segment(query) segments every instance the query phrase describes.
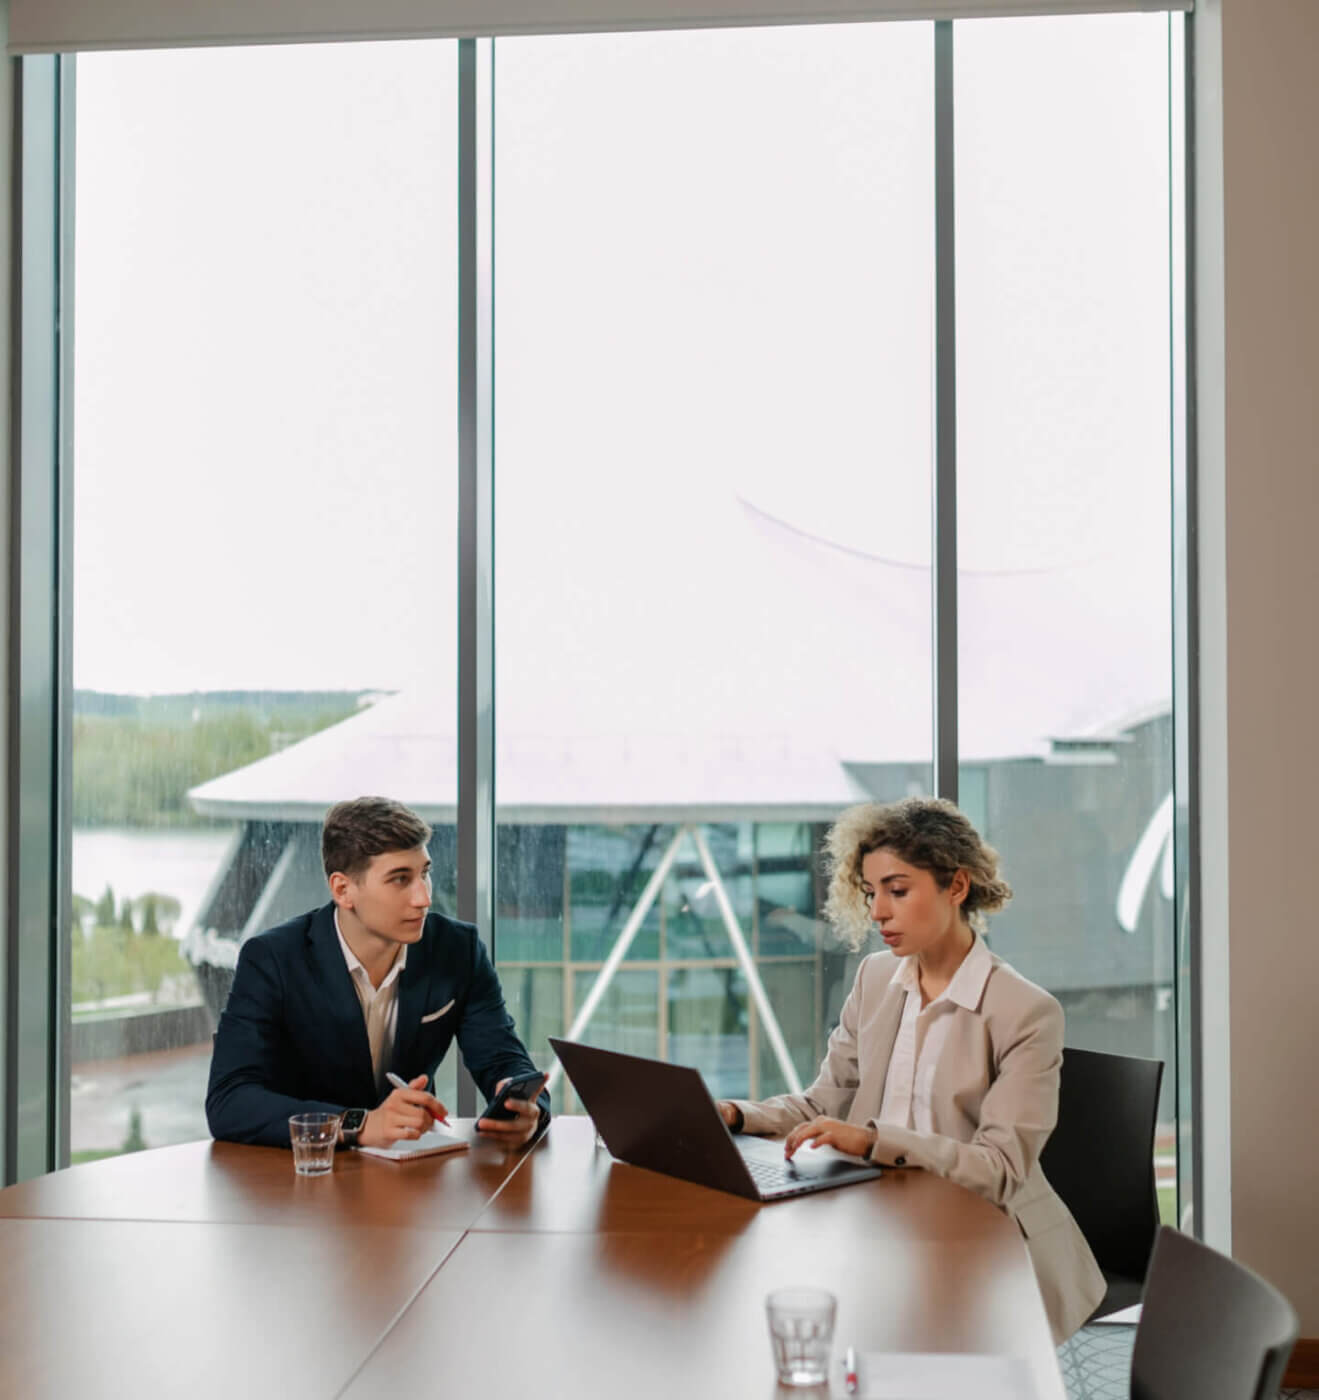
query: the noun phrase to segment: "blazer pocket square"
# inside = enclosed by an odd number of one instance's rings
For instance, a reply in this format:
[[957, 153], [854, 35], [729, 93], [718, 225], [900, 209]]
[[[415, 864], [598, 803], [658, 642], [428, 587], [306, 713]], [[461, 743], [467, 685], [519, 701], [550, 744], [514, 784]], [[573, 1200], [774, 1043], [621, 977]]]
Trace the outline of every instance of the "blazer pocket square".
[[421, 1017], [421, 1024], [426, 1024], [431, 1023], [437, 1020], [452, 1008], [455, 1000], [451, 1000], [439, 1009]]

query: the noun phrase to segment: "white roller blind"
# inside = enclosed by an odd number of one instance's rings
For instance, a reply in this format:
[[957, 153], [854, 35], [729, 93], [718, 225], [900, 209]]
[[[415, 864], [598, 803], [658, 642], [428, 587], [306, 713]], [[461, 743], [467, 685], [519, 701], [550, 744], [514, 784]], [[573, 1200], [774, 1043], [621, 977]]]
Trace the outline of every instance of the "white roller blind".
[[823, 4], [809, 0], [10, 0], [10, 54], [106, 49], [333, 40], [528, 34], [890, 19], [924, 19], [1190, 9], [1193, 0], [824, 0]]

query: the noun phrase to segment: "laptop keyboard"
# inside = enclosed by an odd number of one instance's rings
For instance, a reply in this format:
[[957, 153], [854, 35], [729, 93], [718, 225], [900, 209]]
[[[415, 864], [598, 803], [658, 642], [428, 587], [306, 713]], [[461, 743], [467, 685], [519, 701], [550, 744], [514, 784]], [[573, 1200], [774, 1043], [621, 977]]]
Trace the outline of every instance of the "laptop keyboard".
[[761, 1191], [808, 1184], [810, 1179], [804, 1178], [785, 1161], [781, 1164], [768, 1162], [744, 1157], [745, 1165], [755, 1183]]
[[[744, 1139], [738, 1143], [743, 1162], [761, 1198], [804, 1194], [880, 1174], [878, 1167], [868, 1167], [851, 1159], [835, 1155], [828, 1149], [821, 1149], [822, 1160], [800, 1164], [786, 1160], [782, 1155], [782, 1144], [761, 1139]], [[862, 1173], [849, 1169], [862, 1166]]]

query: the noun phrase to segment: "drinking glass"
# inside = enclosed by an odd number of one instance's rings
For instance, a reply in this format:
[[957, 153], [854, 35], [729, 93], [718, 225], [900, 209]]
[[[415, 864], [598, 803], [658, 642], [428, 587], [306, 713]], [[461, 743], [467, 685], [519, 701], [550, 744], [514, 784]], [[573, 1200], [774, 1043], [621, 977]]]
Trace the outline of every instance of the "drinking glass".
[[299, 1175], [314, 1176], [328, 1173], [332, 1170], [340, 1123], [340, 1115], [318, 1112], [290, 1116], [289, 1122], [295, 1172]]
[[779, 1383], [790, 1386], [818, 1386], [827, 1383], [836, 1308], [836, 1297], [825, 1290], [811, 1287], [790, 1287], [770, 1292], [765, 1302]]

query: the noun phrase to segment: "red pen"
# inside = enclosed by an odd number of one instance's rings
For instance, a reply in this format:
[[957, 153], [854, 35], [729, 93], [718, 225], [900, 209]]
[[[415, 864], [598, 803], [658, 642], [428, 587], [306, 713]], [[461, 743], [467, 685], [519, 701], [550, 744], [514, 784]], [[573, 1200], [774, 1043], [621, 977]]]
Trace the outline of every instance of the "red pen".
[[856, 1355], [853, 1348], [847, 1347], [845, 1355], [844, 1364], [844, 1388], [849, 1395], [855, 1395], [858, 1390], [858, 1379], [856, 1363]]

